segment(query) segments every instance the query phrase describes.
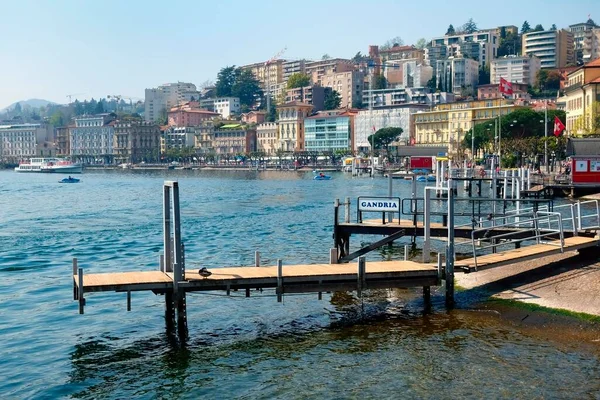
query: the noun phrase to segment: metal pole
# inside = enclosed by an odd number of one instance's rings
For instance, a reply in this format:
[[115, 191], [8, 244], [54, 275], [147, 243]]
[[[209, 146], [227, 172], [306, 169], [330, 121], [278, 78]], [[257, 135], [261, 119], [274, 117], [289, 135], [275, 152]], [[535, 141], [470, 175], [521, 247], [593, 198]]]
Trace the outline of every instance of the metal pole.
[[168, 185], [164, 185], [163, 192], [163, 224], [164, 246], [164, 272], [173, 272], [173, 266], [172, 268], [173, 261], [171, 258], [171, 236], [170, 213], [170, 189]]
[[[501, 170], [502, 167], [501, 160], [501, 115], [500, 116], [499, 114], [498, 119], [498, 166]], [[501, 114], [501, 109], [500, 108], [500, 113]]]
[[545, 100], [544, 117], [544, 133], [545, 137], [544, 146], [544, 161], [545, 165], [546, 173], [549, 173], [548, 156], [548, 150], [547, 145], [548, 133], [547, 112], [547, 99]]
[[[391, 172], [388, 172], [388, 197], [391, 198], [393, 194], [392, 179], [392, 177]], [[393, 212], [389, 212], [388, 215], [388, 222], [392, 223], [393, 222], [394, 214]]]
[[424, 231], [423, 254], [423, 262], [427, 264], [430, 260], [430, 208], [430, 191], [426, 188], [424, 192], [424, 219], [423, 223]]
[[453, 307], [454, 303], [454, 261], [455, 257], [454, 250], [454, 195], [452, 189], [452, 179], [450, 176], [448, 187], [448, 238], [446, 266], [446, 303], [447, 307]]

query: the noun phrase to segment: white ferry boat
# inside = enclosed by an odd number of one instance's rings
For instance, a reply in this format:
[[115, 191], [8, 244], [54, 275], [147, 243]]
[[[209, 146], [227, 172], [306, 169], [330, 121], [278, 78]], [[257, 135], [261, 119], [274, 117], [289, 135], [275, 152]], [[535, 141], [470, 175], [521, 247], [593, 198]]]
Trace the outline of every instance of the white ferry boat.
[[55, 173], [75, 174], [82, 172], [82, 165], [68, 160], [57, 158], [32, 158], [28, 160], [20, 162], [18, 167], [14, 167], [16, 172], [32, 172]]

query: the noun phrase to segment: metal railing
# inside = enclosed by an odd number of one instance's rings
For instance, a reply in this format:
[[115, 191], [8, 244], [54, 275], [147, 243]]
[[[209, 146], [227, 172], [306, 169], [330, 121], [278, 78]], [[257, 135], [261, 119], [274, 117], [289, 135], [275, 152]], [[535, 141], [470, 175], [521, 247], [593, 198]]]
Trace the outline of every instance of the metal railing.
[[[471, 241], [470, 243], [476, 270], [478, 266], [477, 259], [477, 251], [491, 249], [494, 251], [499, 247], [529, 241], [534, 241], [538, 244], [546, 244], [558, 246], [564, 252], [564, 240], [563, 221], [561, 213], [557, 212], [538, 211], [533, 213], [529, 212], [510, 215], [496, 218], [497, 221], [488, 221], [491, 226], [474, 229], [471, 233]], [[520, 228], [520, 230], [492, 235], [492, 230], [500, 228]], [[523, 237], [523, 228], [530, 230], [531, 234]], [[509, 222], [499, 223], [503, 219], [515, 219]], [[482, 241], [489, 241], [489, 244], [481, 245]], [[461, 243], [461, 245], [468, 244], [467, 242]], [[554, 239], [558, 235], [558, 241]], [[556, 228], [553, 227], [556, 222]], [[542, 225], [548, 226], [543, 228]]]
[[[580, 201], [574, 204], [576, 218], [577, 220], [577, 229], [581, 231], [584, 230], [596, 229], [600, 229], [600, 200], [589, 200], [587, 201]], [[582, 205], [586, 205], [588, 204], [592, 204], [596, 211], [586, 215], [582, 213]], [[591, 219], [592, 221], [587, 223], [583, 222]]]

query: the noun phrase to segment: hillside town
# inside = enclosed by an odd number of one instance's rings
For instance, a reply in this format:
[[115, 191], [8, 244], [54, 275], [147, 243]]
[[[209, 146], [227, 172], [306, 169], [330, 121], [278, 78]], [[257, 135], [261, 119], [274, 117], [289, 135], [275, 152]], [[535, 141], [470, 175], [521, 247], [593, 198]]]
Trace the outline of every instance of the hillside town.
[[[381, 46], [374, 45], [348, 59], [323, 56], [321, 60], [286, 59], [282, 50], [271, 59], [246, 65], [223, 67], [214, 81], [198, 85], [187, 82], [175, 82], [145, 89], [144, 100], [111, 94], [104, 99], [81, 102], [72, 94], [67, 105], [48, 105], [39, 109], [26, 109], [19, 104], [0, 115], [0, 159], [5, 163], [15, 163], [34, 156], [60, 156], [89, 165], [115, 165], [180, 161], [191, 163], [225, 163], [293, 155], [296, 160], [308, 157], [380, 154], [391, 160], [402, 156], [445, 154], [454, 160], [480, 159], [499, 150], [500, 140], [533, 137], [547, 141], [554, 137], [556, 121], [565, 126], [558, 133], [553, 149], [557, 156], [566, 139], [591, 137], [600, 134], [600, 27], [590, 17], [584, 22], [572, 24], [566, 28], [531, 26], [526, 20], [521, 27], [509, 25], [480, 30], [472, 19], [460, 27], [449, 26], [444, 35], [409, 45], [396, 38]], [[522, 155], [530, 160], [540, 156], [538, 145]]]

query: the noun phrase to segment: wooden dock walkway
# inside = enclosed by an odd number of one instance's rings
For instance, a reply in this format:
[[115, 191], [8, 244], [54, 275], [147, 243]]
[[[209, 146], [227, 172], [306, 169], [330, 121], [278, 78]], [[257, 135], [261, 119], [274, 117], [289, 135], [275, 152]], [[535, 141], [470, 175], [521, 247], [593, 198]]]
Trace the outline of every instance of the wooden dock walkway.
[[[281, 287], [281, 294], [304, 292], [325, 292], [337, 290], [357, 290], [360, 272], [355, 264], [308, 264], [283, 266], [281, 276], [278, 273], [278, 266], [244, 267], [210, 268], [212, 275], [206, 278], [200, 276], [198, 271], [185, 271], [185, 280], [178, 283], [179, 288], [187, 292], [202, 291], [275, 288]], [[439, 284], [441, 272], [436, 264], [425, 264], [408, 261], [379, 261], [375, 262], [365, 262], [365, 268], [362, 289], [432, 286]], [[162, 293], [173, 289], [173, 274], [160, 271], [142, 271], [138, 272], [121, 272], [90, 274], [83, 274], [83, 287], [79, 286], [79, 275], [73, 275], [74, 287], [82, 293], [112, 291], [121, 292], [150, 290], [156, 293]]]

